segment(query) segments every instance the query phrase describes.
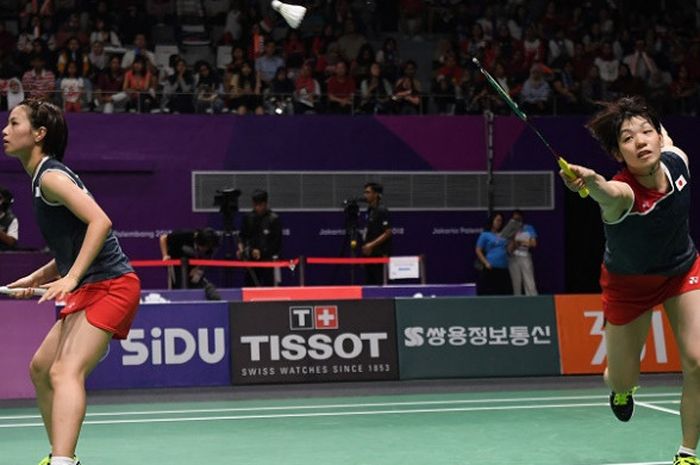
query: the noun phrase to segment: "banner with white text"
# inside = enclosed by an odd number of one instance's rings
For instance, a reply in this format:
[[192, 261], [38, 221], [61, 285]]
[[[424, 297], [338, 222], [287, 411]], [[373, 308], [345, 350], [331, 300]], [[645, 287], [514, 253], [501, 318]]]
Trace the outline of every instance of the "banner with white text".
[[401, 379], [432, 378], [456, 378], [506, 376], [558, 375], [560, 371], [556, 321], [552, 298], [548, 296], [534, 297], [504, 297], [405, 299], [396, 299], [397, 331]]
[[329, 381], [357, 381], [398, 379], [394, 301], [378, 299], [362, 301], [305, 301], [232, 303], [230, 313], [232, 360], [232, 384], [289, 383]]

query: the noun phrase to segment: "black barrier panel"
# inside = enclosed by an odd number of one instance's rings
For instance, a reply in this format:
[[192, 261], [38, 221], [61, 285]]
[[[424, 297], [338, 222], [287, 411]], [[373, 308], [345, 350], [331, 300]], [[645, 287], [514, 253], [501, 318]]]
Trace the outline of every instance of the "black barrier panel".
[[394, 300], [368, 300], [364, 301], [299, 301], [243, 303], [230, 303], [230, 317], [232, 360], [232, 384], [287, 383], [333, 381], [398, 380], [398, 360], [396, 346]]
[[552, 296], [535, 297], [478, 297], [468, 298], [402, 299], [396, 301], [397, 323], [399, 346], [401, 379], [509, 376], [550, 375], [560, 375], [560, 367], [556, 320]]

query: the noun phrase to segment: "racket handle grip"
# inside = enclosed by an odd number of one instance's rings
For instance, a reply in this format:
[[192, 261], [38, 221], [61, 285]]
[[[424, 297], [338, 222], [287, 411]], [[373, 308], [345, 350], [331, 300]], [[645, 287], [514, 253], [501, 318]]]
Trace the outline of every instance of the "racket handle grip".
[[[5, 286], [0, 286], [0, 294], [8, 295], [12, 295], [14, 293], [19, 292], [23, 292], [27, 290], [27, 288], [9, 288]], [[38, 297], [42, 296], [46, 293], [47, 289], [43, 288], [36, 287], [38, 288], [32, 288], [32, 295]]]
[[[558, 159], [558, 164], [561, 169], [564, 173], [569, 179], [575, 179], [576, 175], [572, 172], [567, 162], [560, 156]], [[577, 192], [581, 198], [586, 198], [589, 194], [589, 190], [585, 186]]]

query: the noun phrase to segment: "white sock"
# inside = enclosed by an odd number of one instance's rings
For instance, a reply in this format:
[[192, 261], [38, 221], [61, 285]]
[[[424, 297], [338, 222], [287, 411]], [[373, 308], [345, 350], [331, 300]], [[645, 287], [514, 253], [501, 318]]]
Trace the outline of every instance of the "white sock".
[[73, 458], [65, 457], [52, 456], [51, 459], [50, 465], [75, 465], [75, 462]]
[[680, 446], [678, 452], [678, 454], [684, 454], [686, 455], [695, 457], [696, 455], [696, 450], [694, 449], [687, 448], [683, 446]]

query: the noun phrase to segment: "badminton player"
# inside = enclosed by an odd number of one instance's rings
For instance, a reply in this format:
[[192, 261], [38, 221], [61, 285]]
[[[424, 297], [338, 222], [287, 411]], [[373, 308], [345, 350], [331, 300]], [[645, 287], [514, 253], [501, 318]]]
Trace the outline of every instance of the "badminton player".
[[[91, 196], [79, 178], [62, 163], [68, 132], [61, 109], [45, 101], [29, 99], [14, 108], [2, 133], [5, 152], [20, 162], [32, 181], [33, 205], [38, 224], [44, 238], [55, 258], [44, 266], [7, 286], [27, 288], [41, 286], [48, 289], [39, 302], [60, 298], [66, 302], [59, 319], [48, 333], [31, 361], [30, 374], [36, 390], [37, 400], [51, 447], [51, 455], [40, 461], [42, 465], [75, 465], [79, 463], [75, 451], [86, 407], [85, 379], [103, 355], [111, 338], [126, 338], [139, 302], [140, 283], [111, 230], [111, 221]], [[32, 289], [17, 293], [16, 297], [29, 297]]]
[[674, 459], [674, 465], [700, 465], [696, 453], [700, 423], [700, 291], [700, 262], [697, 251], [689, 235], [690, 179], [687, 155], [673, 144], [652, 109], [640, 98], [625, 98], [607, 104], [586, 126], [610, 155], [623, 166], [610, 181], [584, 166], [570, 165], [576, 178], [572, 180], [559, 173], [570, 190], [577, 191], [585, 186], [600, 207], [606, 238], [606, 244], [600, 279], [606, 323], [606, 341], [608, 361], [606, 380], [611, 389], [610, 404], [615, 416], [622, 421], [627, 421], [632, 417], [634, 406], [633, 396], [639, 379], [641, 351], [649, 332], [652, 307], [663, 303], [680, 349], [683, 373], [683, 384], [681, 406], [682, 443]]

